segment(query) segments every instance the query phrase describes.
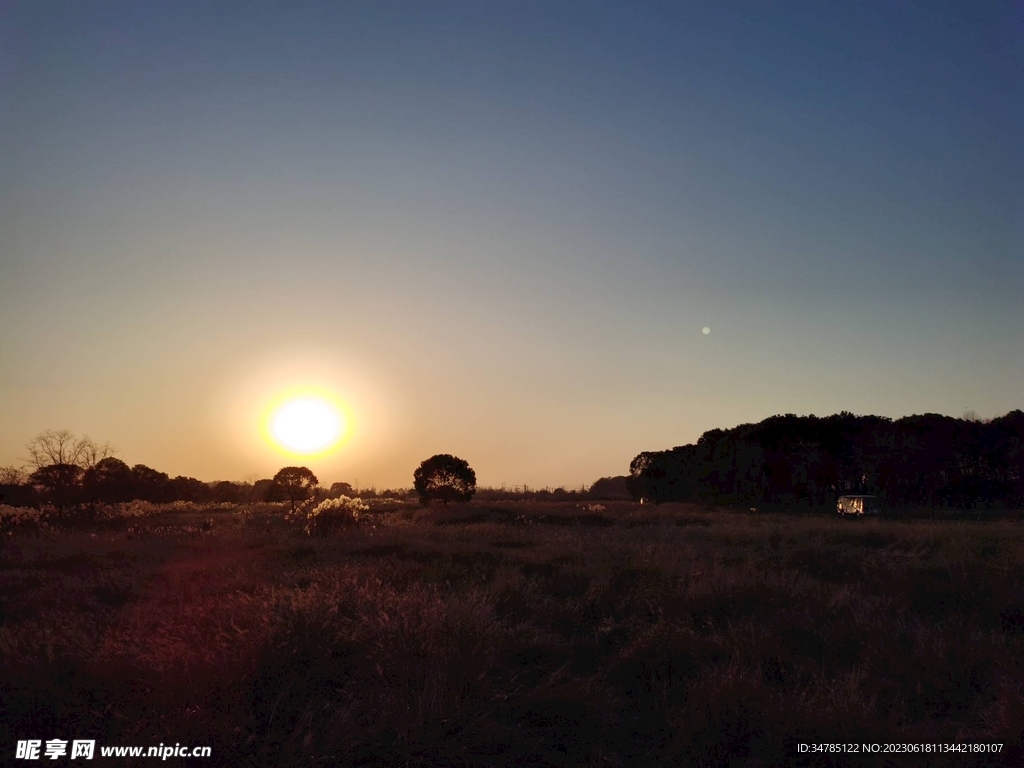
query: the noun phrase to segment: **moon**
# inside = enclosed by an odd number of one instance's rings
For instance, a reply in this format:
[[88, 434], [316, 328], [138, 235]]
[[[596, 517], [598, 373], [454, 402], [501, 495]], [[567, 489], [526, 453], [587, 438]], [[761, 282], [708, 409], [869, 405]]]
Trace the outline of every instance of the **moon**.
[[269, 432], [275, 442], [282, 448], [293, 453], [305, 455], [323, 452], [337, 444], [344, 433], [345, 423], [339, 411], [324, 399], [313, 397], [298, 397], [286, 401], [274, 411], [269, 424]]
[[706, 326], [702, 328], [702, 331], [703, 335], [709, 335], [711, 331], [710, 327]]

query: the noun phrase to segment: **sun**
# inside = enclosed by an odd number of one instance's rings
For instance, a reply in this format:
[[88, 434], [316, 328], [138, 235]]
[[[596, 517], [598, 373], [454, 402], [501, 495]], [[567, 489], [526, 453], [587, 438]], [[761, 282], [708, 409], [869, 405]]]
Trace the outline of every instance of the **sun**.
[[299, 395], [284, 398], [278, 403], [271, 407], [266, 426], [266, 430], [271, 441], [289, 453], [306, 456], [324, 453], [338, 446], [346, 434], [347, 424], [340, 408], [327, 397], [316, 395]]

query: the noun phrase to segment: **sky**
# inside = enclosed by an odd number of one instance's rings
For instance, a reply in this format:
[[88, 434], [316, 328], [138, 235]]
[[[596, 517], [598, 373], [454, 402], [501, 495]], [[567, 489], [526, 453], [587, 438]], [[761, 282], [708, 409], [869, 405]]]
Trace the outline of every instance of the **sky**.
[[693, 442], [705, 431], [790, 413], [1001, 415], [1024, 403], [1024, 7], [1012, 2], [693, 3], [593, 2], [74, 2], [7, 0], [0, 10], [0, 465], [21, 465], [27, 442], [45, 429], [68, 429], [114, 445], [125, 462], [209, 481], [267, 476], [294, 461], [260, 435], [267, 407], [284, 393], [315, 387], [342, 402], [352, 430], [337, 451], [304, 462], [324, 481], [407, 488], [420, 461], [438, 452], [459, 455], [474, 467], [480, 485], [576, 486], [623, 473], [636, 453]]

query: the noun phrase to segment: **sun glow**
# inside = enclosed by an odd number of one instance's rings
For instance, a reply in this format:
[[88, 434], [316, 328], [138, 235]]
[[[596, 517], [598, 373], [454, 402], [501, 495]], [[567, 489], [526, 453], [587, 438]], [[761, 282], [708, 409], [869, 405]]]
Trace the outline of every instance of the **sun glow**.
[[284, 396], [270, 406], [265, 423], [265, 432], [270, 442], [286, 452], [301, 456], [321, 455], [337, 448], [346, 436], [348, 429], [348, 421], [343, 414], [343, 410], [331, 397], [321, 394], [303, 393]]

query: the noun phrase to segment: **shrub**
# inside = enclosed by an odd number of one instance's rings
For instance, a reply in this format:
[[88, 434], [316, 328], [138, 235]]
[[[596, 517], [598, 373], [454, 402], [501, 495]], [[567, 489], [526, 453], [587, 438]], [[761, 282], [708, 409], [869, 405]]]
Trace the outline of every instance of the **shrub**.
[[368, 505], [360, 499], [342, 496], [337, 498], [324, 500], [309, 512], [306, 519], [306, 531], [310, 536], [315, 533], [324, 535], [358, 524], [360, 515], [369, 509]]
[[140, 500], [135, 500], [116, 504], [104, 505], [98, 516], [110, 519], [131, 519], [149, 517], [156, 515], [164, 511], [163, 507], [152, 502]]
[[0, 504], [0, 532], [28, 526], [39, 526], [45, 524], [46, 511], [29, 507], [18, 507]]

